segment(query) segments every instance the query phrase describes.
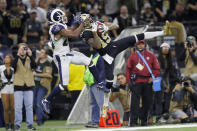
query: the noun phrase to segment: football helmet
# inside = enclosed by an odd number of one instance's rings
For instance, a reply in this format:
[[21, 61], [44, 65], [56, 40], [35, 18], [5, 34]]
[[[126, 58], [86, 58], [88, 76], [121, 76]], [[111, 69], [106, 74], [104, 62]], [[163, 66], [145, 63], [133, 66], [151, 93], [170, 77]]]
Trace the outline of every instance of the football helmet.
[[[91, 26], [91, 23], [93, 23], [93, 20], [91, 16], [89, 15], [91, 14], [81, 14], [80, 17], [81, 20], [84, 21], [85, 27], [87, 27]], [[88, 20], [87, 21], [87, 19], [88, 19]]]
[[65, 14], [62, 10], [58, 9], [54, 9], [54, 8], [50, 10], [49, 10], [47, 14], [47, 18], [49, 23], [51, 24], [56, 23], [66, 24], [67, 22], [67, 18]]

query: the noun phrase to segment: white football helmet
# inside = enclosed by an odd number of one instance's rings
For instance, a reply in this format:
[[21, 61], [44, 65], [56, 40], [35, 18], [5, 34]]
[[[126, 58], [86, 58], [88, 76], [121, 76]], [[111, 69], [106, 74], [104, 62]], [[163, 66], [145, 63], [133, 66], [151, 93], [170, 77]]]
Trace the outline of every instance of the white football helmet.
[[[87, 27], [91, 26], [91, 23], [93, 23], [93, 20], [91, 16], [89, 15], [91, 14], [81, 14], [80, 16], [80, 20], [81, 18], [84, 22], [86, 28]], [[84, 21], [87, 19], [89, 19], [89, 21]]]

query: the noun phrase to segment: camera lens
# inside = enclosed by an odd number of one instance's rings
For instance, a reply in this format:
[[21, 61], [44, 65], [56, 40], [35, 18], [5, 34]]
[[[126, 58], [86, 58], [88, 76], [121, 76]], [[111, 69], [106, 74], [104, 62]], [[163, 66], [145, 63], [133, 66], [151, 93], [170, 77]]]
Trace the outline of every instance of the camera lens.
[[189, 83], [188, 82], [184, 82], [184, 87], [189, 87]]
[[28, 48], [26, 47], [24, 47], [24, 50], [28, 50]]
[[193, 47], [193, 42], [192, 41], [188, 41], [188, 46], [189, 48]]

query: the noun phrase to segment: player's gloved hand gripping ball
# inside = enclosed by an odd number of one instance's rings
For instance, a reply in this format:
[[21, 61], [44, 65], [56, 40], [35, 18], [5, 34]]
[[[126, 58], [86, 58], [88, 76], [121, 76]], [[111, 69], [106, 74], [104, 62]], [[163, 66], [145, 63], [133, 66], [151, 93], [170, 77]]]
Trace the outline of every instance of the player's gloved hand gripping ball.
[[97, 26], [98, 28], [97, 23], [96, 24], [95, 22], [91, 24], [92, 30], [92, 32], [97, 32]]
[[109, 30], [108, 26], [107, 26], [103, 24], [98, 24], [98, 33], [104, 33], [108, 31]]

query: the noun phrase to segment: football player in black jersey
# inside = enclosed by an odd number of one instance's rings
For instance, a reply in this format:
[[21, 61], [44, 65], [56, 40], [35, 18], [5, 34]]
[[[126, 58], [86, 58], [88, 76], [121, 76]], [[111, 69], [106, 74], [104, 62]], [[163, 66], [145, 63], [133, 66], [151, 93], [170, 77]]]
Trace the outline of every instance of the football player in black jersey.
[[[134, 47], [136, 42], [141, 41], [139, 40], [149, 39], [167, 34], [169, 33], [169, 24], [167, 21], [163, 31], [148, 32], [144, 32], [147, 30], [148, 26], [147, 25], [142, 33], [136, 35], [132, 35], [116, 41], [112, 41], [107, 32], [109, 28], [105, 24], [101, 23], [95, 22], [87, 15], [89, 14], [82, 14], [82, 18], [90, 18], [89, 23], [85, 23], [88, 25], [89, 24], [88, 28], [85, 29], [81, 35], [82, 39], [83, 39], [94, 48], [98, 51], [98, 53], [102, 56], [105, 61], [106, 82], [106, 86], [109, 90], [111, 88], [113, 84], [113, 79], [114, 77], [113, 73], [114, 65], [114, 60], [117, 55], [121, 52], [129, 47]], [[108, 108], [108, 106], [105, 101], [107, 98], [105, 98], [104, 101], [104, 110]], [[106, 96], [108, 97], [108, 95], [104, 95]]]

